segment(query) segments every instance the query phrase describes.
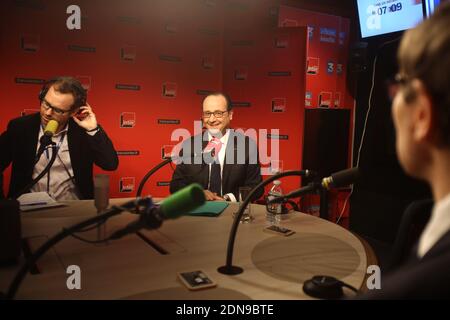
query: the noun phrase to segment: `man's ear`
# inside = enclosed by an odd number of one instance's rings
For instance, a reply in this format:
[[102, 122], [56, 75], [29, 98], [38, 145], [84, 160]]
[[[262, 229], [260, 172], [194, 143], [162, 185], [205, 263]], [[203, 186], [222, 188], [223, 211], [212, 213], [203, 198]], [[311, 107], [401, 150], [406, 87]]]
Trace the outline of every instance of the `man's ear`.
[[70, 115], [71, 117], [77, 115], [79, 113], [80, 109], [79, 107], [74, 109], [70, 112]]
[[436, 128], [435, 123], [435, 114], [431, 97], [428, 92], [423, 82], [418, 79], [414, 79], [411, 83], [412, 89], [414, 90], [416, 95], [414, 103], [414, 113], [415, 111], [414, 120], [414, 138], [418, 141], [429, 140], [433, 140], [435, 137], [435, 132], [434, 128]]
[[231, 111], [233, 110], [229, 111], [229, 117], [231, 121], [233, 116], [233, 111]]

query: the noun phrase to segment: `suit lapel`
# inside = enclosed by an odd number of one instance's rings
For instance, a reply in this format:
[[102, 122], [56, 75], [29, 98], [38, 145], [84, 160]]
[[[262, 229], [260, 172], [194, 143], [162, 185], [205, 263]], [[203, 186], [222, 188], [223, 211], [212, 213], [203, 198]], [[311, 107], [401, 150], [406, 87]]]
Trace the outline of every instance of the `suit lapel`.
[[[209, 184], [209, 165], [207, 164], [202, 160], [202, 165], [201, 163], [202, 168], [200, 174], [202, 183], [205, 189], [207, 189]], [[202, 139], [202, 150], [204, 150], [205, 149], [207, 144], [208, 144], [208, 141], [203, 141]]]
[[70, 159], [75, 179], [79, 174], [81, 169], [80, 166], [81, 161], [80, 157], [83, 156], [81, 148], [80, 135], [76, 132], [78, 128], [76, 127], [77, 125], [71, 118], [68, 123], [67, 140], [69, 151]]
[[24, 156], [25, 167], [29, 171], [29, 175], [31, 178], [33, 170], [38, 144], [38, 139], [39, 131], [41, 126], [40, 115], [39, 113], [35, 114], [30, 120], [31, 124], [31, 130], [25, 130], [24, 134], [25, 138], [24, 144], [27, 146], [25, 149], [26, 154]]

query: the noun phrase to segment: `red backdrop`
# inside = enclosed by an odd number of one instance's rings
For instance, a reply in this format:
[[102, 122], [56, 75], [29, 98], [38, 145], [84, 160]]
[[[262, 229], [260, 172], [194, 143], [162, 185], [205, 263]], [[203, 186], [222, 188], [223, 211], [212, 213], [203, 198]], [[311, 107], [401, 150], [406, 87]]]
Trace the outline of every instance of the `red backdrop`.
[[[320, 32], [308, 41], [307, 22], [297, 23], [295, 28], [280, 28], [287, 17], [293, 21], [303, 14], [298, 9], [280, 6], [276, 0], [243, 0], [239, 1], [213, 0], [180, 0], [81, 1], [8, 0], [0, 2], [0, 78], [2, 107], [0, 121], [0, 130], [4, 130], [9, 120], [20, 115], [36, 111], [39, 106], [37, 95], [43, 80], [56, 75], [69, 75], [78, 77], [89, 90], [88, 101], [120, 154], [120, 165], [117, 171], [111, 174], [111, 196], [126, 197], [135, 195], [138, 183], [146, 172], [160, 161], [162, 146], [176, 144], [170, 139], [173, 129], [185, 128], [193, 132], [193, 121], [200, 119], [201, 101], [207, 92], [221, 90], [229, 93], [235, 105], [234, 128], [279, 129], [279, 146], [283, 170], [301, 168], [303, 123], [306, 91], [312, 92], [312, 101], [316, 101], [317, 94], [322, 91], [341, 92], [340, 107], [352, 108], [353, 104], [345, 86], [345, 65], [348, 53], [348, 20], [315, 13], [314, 28], [335, 28], [337, 32], [335, 45], [319, 42]], [[172, 169], [168, 166], [153, 175], [143, 192], [157, 196], [167, 196]], [[66, 26], [66, 8], [73, 4], [79, 5], [82, 13], [81, 30], [68, 30]], [[314, 76], [306, 75], [307, 60], [309, 56], [320, 57], [320, 73]], [[328, 59], [333, 61], [335, 71], [338, 63], [344, 64], [342, 73], [326, 73]], [[287, 179], [282, 183], [287, 191], [299, 186], [298, 179]], [[339, 32], [346, 32], [343, 44], [339, 44]], [[7, 172], [5, 184], [9, 181]]]

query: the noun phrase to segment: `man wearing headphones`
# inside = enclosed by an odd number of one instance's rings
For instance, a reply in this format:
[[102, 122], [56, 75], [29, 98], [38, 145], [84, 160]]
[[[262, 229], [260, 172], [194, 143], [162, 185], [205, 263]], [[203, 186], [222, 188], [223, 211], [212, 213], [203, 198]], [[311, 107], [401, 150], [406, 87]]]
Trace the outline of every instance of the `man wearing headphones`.
[[[50, 80], [45, 83], [39, 95], [40, 104], [40, 113], [33, 114], [11, 120], [8, 125], [6, 130], [0, 137], [0, 174], [12, 163], [12, 171], [8, 197], [17, 197], [26, 186], [44, 170], [51, 158], [53, 150], [57, 153], [56, 158], [48, 174], [39, 180], [31, 189], [24, 192], [47, 192], [57, 200], [82, 199], [93, 199], [93, 178], [92, 167], [94, 163], [104, 170], [115, 170], [118, 165], [118, 158], [112, 143], [105, 132], [97, 123], [96, 117], [90, 106], [86, 101], [87, 93], [78, 80], [70, 77], [58, 77]], [[56, 145], [55, 149], [50, 148], [46, 149], [36, 162], [36, 157], [40, 139], [44, 133], [44, 129], [50, 120], [57, 120], [58, 126], [52, 140]], [[0, 197], [4, 197], [2, 191]]]

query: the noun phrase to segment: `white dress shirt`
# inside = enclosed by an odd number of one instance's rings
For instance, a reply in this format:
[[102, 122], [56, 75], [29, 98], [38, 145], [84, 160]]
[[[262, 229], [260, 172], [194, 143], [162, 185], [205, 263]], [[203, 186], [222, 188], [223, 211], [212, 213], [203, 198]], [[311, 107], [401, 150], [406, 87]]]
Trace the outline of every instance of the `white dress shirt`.
[[433, 208], [431, 217], [420, 238], [417, 253], [419, 258], [422, 258], [439, 240], [443, 236], [450, 230], [450, 194], [435, 204]]
[[[31, 192], [46, 192], [53, 198], [58, 201], [63, 200], [75, 200], [80, 198], [74, 182], [74, 175], [70, 157], [67, 136], [68, 124], [64, 129], [52, 137], [52, 141], [57, 145], [57, 156], [48, 174], [43, 177], [31, 188]], [[44, 169], [46, 167], [52, 156], [53, 149], [49, 146], [41, 156], [39, 160], [34, 167], [32, 177], [33, 179], [39, 175]], [[40, 139], [44, 132], [42, 125], [38, 135], [38, 142]], [[36, 153], [39, 148], [39, 141], [37, 146]]]

